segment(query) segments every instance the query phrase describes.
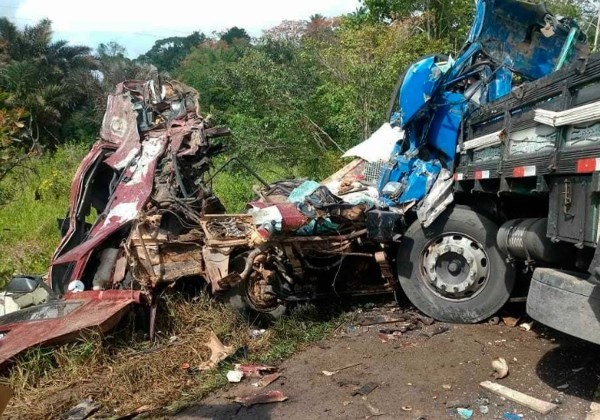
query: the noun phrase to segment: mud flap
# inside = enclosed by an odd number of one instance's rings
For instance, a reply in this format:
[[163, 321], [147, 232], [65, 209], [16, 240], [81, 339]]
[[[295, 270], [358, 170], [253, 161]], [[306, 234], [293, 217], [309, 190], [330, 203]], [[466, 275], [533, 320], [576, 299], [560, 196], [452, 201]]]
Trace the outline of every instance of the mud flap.
[[595, 343], [600, 345], [600, 287], [595, 286], [577, 274], [548, 268], [539, 268], [534, 271], [527, 301], [527, 312], [533, 319], [552, 328], [570, 335]]

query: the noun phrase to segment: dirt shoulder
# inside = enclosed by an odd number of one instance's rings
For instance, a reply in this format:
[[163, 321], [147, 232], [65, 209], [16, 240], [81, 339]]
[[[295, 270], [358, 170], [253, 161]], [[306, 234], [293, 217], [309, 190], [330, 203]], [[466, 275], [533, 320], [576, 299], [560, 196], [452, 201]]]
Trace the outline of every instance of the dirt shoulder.
[[[504, 413], [522, 414], [524, 419], [584, 419], [600, 377], [600, 363], [597, 346], [536, 326], [530, 331], [504, 325], [447, 325], [448, 331], [431, 336], [433, 332], [444, 330], [445, 325], [436, 323], [409, 331], [396, 338], [383, 343], [378, 330], [394, 328], [394, 324], [357, 328], [349, 325], [332, 337], [293, 357], [280, 366], [282, 377], [265, 389], [281, 390], [290, 399], [281, 403], [243, 407], [232, 398], [258, 391], [245, 380], [240, 385], [232, 385], [180, 413], [179, 419], [196, 418], [212, 419], [233, 418], [256, 419], [361, 418], [365, 417], [420, 419], [460, 418], [455, 407], [469, 407], [474, 411], [473, 418], [503, 418]], [[491, 361], [498, 356], [506, 359], [510, 368], [509, 376], [496, 382], [543, 400], [558, 403], [560, 408], [545, 416], [485, 391], [478, 383], [491, 379]], [[363, 385], [377, 386], [367, 396], [351, 395]], [[361, 363], [331, 376], [323, 375], [322, 370], [331, 371], [354, 363]]]

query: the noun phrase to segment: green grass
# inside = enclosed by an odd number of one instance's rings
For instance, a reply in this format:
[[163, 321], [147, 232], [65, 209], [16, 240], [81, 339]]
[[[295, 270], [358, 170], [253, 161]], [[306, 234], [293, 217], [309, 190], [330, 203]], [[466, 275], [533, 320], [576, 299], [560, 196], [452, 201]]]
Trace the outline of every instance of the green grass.
[[62, 147], [52, 156], [47, 155], [31, 159], [24, 166], [15, 171], [0, 184], [0, 268], [0, 289], [11, 276], [17, 274], [41, 274], [46, 272], [51, 255], [58, 243], [60, 237], [58, 228], [57, 219], [64, 218], [68, 208], [70, 183], [77, 168], [88, 147], [81, 145], [67, 145]]
[[[185, 300], [175, 294], [166, 294], [160, 302], [156, 343], [151, 343], [135, 324], [135, 317], [105, 338], [91, 331], [76, 342], [52, 348], [34, 348], [22, 354], [7, 372], [8, 379], [16, 394], [7, 411], [9, 417], [16, 414], [28, 418], [57, 418], [76, 403], [90, 395], [101, 404], [103, 414], [127, 413], [141, 406], [153, 407], [153, 416], [170, 416], [188, 406], [199, 403], [202, 398], [228, 384], [226, 373], [237, 363], [264, 363], [276, 365], [298, 351], [328, 336], [346, 320], [338, 310], [318, 311], [313, 305], [301, 305], [292, 310], [290, 314], [277, 322], [259, 338], [250, 338], [251, 327], [235, 315], [230, 308], [204, 295], [192, 300]], [[212, 330], [223, 342], [238, 351], [215, 368], [207, 371], [185, 370], [180, 367], [184, 362], [195, 368], [211, 354], [203, 345]]]

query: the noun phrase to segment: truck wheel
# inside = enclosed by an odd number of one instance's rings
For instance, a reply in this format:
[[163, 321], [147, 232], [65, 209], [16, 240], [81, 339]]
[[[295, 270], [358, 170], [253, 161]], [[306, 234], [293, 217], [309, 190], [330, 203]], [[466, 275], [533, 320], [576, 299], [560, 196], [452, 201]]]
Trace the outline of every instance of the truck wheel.
[[414, 222], [407, 231], [398, 252], [397, 262], [399, 282], [408, 299], [421, 311], [439, 321], [458, 323], [476, 323], [491, 317], [506, 303], [510, 296], [515, 282], [515, 268], [507, 263], [500, 253], [496, 244], [497, 225], [485, 217], [467, 208], [456, 206], [441, 215], [429, 228], [423, 229], [418, 221]]
[[[267, 326], [284, 316], [287, 311], [287, 306], [274, 296], [265, 292], [268, 281], [261, 276], [259, 272], [253, 270], [246, 280], [241, 282], [226, 293], [226, 300], [231, 307], [244, 319], [252, 325], [261, 326]], [[245, 256], [248, 254], [243, 254], [233, 259], [232, 265], [236, 271], [241, 272], [245, 263]]]

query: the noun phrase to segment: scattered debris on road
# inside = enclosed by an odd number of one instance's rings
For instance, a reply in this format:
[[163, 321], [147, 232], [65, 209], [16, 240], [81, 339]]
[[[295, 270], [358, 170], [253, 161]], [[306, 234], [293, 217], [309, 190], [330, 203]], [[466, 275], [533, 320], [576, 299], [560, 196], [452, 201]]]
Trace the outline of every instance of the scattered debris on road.
[[508, 364], [504, 358], [500, 357], [498, 357], [492, 361], [493, 375], [495, 379], [502, 379], [508, 376], [509, 372], [509, 369]]
[[377, 388], [379, 387], [379, 384], [374, 382], [368, 382], [363, 385], [359, 388], [354, 390], [351, 395], [353, 396], [360, 395], [364, 396], [368, 395], [372, 392]]
[[375, 407], [370, 403], [366, 401], [365, 400], [365, 405], [369, 411], [371, 415], [376, 417], [381, 416], [386, 414], [381, 411], [381, 410]]
[[252, 384], [253, 386], [261, 388], [266, 387], [281, 377], [281, 373], [271, 373], [273, 374], [268, 374], [262, 377], [259, 381]]
[[506, 412], [504, 413], [503, 414], [503, 419], [508, 420], [521, 420], [524, 418], [523, 414], [519, 414], [515, 413]]
[[511, 389], [499, 384], [488, 381], [481, 382], [480, 386], [489, 391], [495, 394], [522, 405], [541, 414], [546, 414], [558, 408], [558, 405], [541, 400], [522, 393]]
[[457, 408], [457, 412], [459, 416], [463, 419], [470, 419], [473, 415], [474, 411], [470, 409], [466, 408]]
[[214, 332], [211, 331], [209, 341], [203, 345], [210, 349], [211, 353], [210, 359], [200, 365], [199, 370], [205, 370], [210, 369], [216, 367], [220, 362], [224, 360], [228, 357], [234, 352], [234, 348], [230, 346], [225, 346], [219, 339]]
[[289, 398], [281, 391], [277, 390], [272, 390], [263, 393], [259, 393], [253, 394], [243, 397], [236, 397], [234, 401], [247, 407], [259, 404], [266, 404], [270, 403], [283, 402]]
[[353, 363], [340, 368], [335, 369], [331, 371], [329, 371], [325, 370], [321, 372], [326, 376], [332, 376], [340, 372], [341, 371], [354, 367], [358, 366], [362, 364], [362, 362], [356, 362], [358, 363]]
[[519, 325], [520, 328], [526, 331], [531, 331], [532, 328], [534, 324], [534, 322], [532, 321], [528, 322], [526, 322]]
[[251, 378], [261, 378], [264, 374], [268, 374], [273, 373], [277, 371], [277, 367], [267, 365], [249, 364], [235, 364], [235, 370], [242, 372], [244, 375], [244, 377]]
[[244, 376], [244, 373], [240, 371], [235, 370], [231, 370], [227, 372], [226, 376], [228, 380], [228, 382], [233, 383], [240, 383]]

